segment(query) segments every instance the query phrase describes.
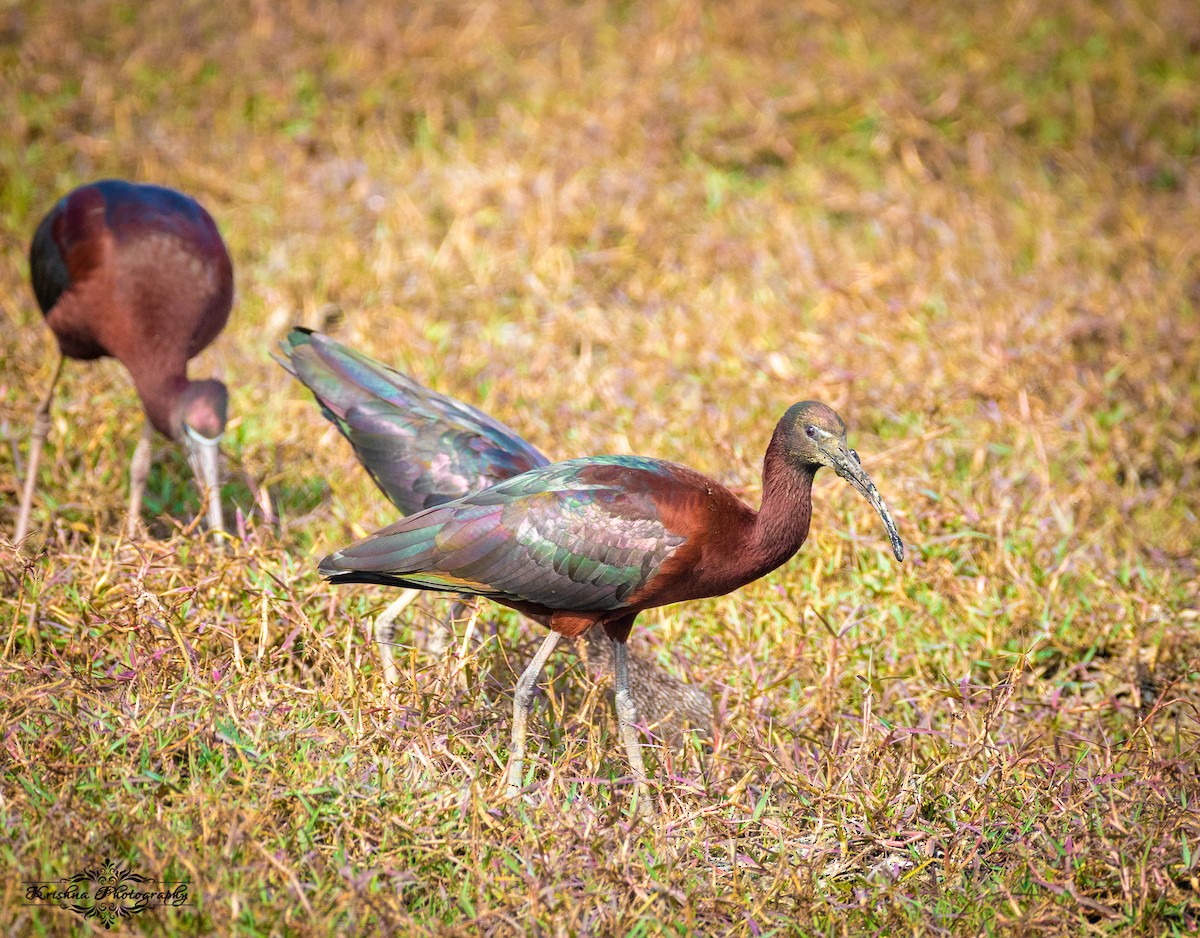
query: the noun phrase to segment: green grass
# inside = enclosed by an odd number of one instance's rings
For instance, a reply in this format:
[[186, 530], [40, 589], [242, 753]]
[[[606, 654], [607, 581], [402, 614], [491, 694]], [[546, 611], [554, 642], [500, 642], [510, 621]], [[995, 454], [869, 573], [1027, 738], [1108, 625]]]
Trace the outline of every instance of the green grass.
[[[1002, 4], [494, 5], [146, 3], [24, 4], [0, 11], [0, 430], [0, 812], [0, 917], [15, 935], [102, 932], [95, 919], [24, 903], [24, 880], [53, 880], [113, 858], [154, 879], [190, 881], [194, 906], [143, 913], [118, 928], [150, 934], [1187, 934], [1200, 926], [1200, 599], [1197, 588], [1200, 434], [1197, 202], [1200, 19], [1189, 2]], [[652, 752], [660, 818], [636, 818], [607, 692], [565, 651], [531, 721], [530, 802], [501, 800], [514, 678], [540, 637], [512, 614], [484, 605], [478, 644], [461, 660], [430, 655], [420, 639], [446, 602], [420, 603], [400, 631], [401, 689], [386, 697], [369, 631], [387, 591], [323, 585], [315, 559], [394, 516], [336, 433], [268, 354], [293, 323], [322, 329], [498, 416], [552, 455], [635, 452], [688, 462], [757, 499], [761, 456], [776, 420], [797, 399], [833, 404], [896, 516], [911, 555], [897, 566], [871, 509], [837, 478], [817, 478], [813, 536], [795, 561], [734, 595], [643, 614], [634, 648], [712, 692], [718, 718], [711, 737]], [[67, 366], [39, 481], [34, 536], [19, 553], [10, 543], [29, 423], [53, 358], [28, 285], [26, 246], [39, 217], [65, 189], [106, 174], [166, 183], [196, 195], [216, 217], [236, 262], [237, 302], [228, 330], [193, 366], [231, 384], [226, 511], [242, 533], [218, 549], [188, 530], [199, 507], [184, 458], [162, 439], [146, 500], [147, 537], [121, 539], [127, 463], [141, 425], [136, 398], [116, 363]]]

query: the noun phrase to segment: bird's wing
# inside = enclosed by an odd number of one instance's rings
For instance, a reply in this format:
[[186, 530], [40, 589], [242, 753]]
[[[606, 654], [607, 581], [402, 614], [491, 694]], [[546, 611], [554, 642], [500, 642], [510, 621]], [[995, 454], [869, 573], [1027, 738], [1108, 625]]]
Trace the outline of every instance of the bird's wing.
[[48, 314], [60, 297], [71, 285], [71, 277], [61, 249], [54, 235], [55, 222], [63, 211], [64, 200], [59, 200], [54, 207], [43, 219], [36, 230], [31, 244], [29, 257], [31, 278], [36, 298], [43, 314]]
[[319, 567], [322, 575], [341, 582], [383, 582], [436, 590], [453, 590], [570, 611], [597, 611], [621, 608], [628, 597], [649, 581], [686, 539], [665, 527], [651, 492], [669, 474], [669, 464], [633, 457], [598, 457], [563, 462], [530, 471], [477, 494], [416, 514], [324, 559]]
[[326, 417], [333, 422], [354, 447], [357, 456], [384, 494], [403, 512], [411, 513], [455, 499], [549, 462], [546, 457], [510, 429], [469, 405], [432, 391], [400, 373], [325, 336], [294, 328], [282, 345], [283, 356], [280, 363], [312, 391]]

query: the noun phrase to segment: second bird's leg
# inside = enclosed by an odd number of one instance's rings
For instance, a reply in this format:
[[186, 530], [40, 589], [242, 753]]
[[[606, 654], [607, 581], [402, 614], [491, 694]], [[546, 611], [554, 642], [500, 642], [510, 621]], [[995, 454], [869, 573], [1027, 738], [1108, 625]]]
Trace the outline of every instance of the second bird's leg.
[[50, 428], [50, 410], [55, 388], [61, 374], [65, 358], [60, 354], [52, 379], [44, 397], [35, 413], [25, 478], [14, 541], [19, 544], [25, 536], [31, 511], [37, 469], [41, 450]]
[[130, 463], [130, 489], [129, 510], [127, 522], [127, 536], [131, 538], [136, 535], [139, 523], [142, 499], [149, 473], [152, 460], [152, 439], [154, 431], [148, 420], [144, 424], [140, 438]]
[[407, 589], [376, 618], [374, 625], [374, 635], [379, 650], [385, 685], [391, 685], [396, 683], [398, 675], [394, 660], [393, 649], [396, 617], [418, 597], [420, 591], [413, 589]]
[[527, 723], [536, 685], [549, 657], [561, 636], [559, 632], [551, 631], [519, 679], [516, 687], [510, 756], [507, 775], [507, 798], [515, 797], [520, 791], [522, 779]]
[[637, 727], [639, 721], [637, 709], [630, 691], [626, 641], [613, 638], [613, 646], [615, 662], [615, 705], [617, 713], [620, 733], [627, 755], [639, 796], [643, 798], [647, 797], [647, 779]]

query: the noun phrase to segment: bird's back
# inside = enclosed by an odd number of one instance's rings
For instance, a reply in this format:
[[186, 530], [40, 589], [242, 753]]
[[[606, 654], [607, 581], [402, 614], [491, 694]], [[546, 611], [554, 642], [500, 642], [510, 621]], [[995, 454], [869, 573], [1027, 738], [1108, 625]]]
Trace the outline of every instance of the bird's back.
[[112, 180], [95, 184], [104, 197], [107, 226], [114, 240], [118, 265], [118, 287], [144, 330], [156, 330], [184, 349], [187, 358], [193, 357], [214, 340], [228, 320], [233, 294], [232, 263], [212, 217], [194, 199], [168, 188]]
[[231, 260], [212, 218], [194, 199], [168, 188], [105, 179], [76, 189], [58, 201], [36, 229], [30, 252], [31, 277], [39, 305], [67, 355], [82, 358], [114, 355], [133, 368], [133, 358], [145, 358], [149, 367], [175, 370], [214, 340], [228, 320], [233, 291]]

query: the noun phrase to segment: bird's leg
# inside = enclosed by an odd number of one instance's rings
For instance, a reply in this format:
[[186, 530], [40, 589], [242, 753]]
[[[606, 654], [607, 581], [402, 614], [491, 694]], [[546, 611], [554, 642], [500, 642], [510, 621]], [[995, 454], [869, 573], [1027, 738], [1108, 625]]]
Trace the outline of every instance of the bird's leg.
[[398, 675], [394, 660], [393, 649], [395, 628], [394, 623], [399, 614], [411, 604], [418, 596], [421, 591], [414, 589], [407, 589], [376, 618], [374, 625], [374, 636], [379, 649], [385, 685], [392, 685], [396, 683]]
[[37, 470], [41, 450], [50, 428], [50, 410], [55, 388], [61, 374], [65, 358], [60, 354], [52, 379], [44, 397], [35, 413], [32, 431], [25, 478], [14, 541], [19, 544], [25, 537], [31, 510]]
[[507, 780], [507, 795], [510, 799], [519, 793], [521, 786], [525, 746], [527, 721], [531, 706], [536, 685], [549, 657], [561, 636], [559, 632], [551, 631], [518, 681], [514, 701], [514, 714]]
[[620, 732], [634, 778], [637, 791], [640, 798], [647, 799], [648, 795], [646, 786], [647, 778], [636, 724], [639, 722], [637, 709], [630, 691], [626, 641], [622, 639], [612, 638], [615, 662], [615, 702]]
[[130, 494], [127, 524], [127, 535], [130, 539], [136, 536], [139, 524], [142, 499], [152, 460], [152, 439], [154, 431], [148, 420], [144, 424], [142, 432], [130, 463]]
[[[652, 659], [639, 656], [635, 649], [630, 649], [628, 655], [630, 690], [641, 721], [654, 734], [676, 748], [681, 745], [689, 729], [697, 729], [705, 733], [710, 732], [712, 720], [712, 700], [703, 689], [676, 678]], [[588, 671], [596, 681], [605, 680], [614, 670], [614, 646], [609, 636], [600, 629], [590, 629], [576, 642]]]

